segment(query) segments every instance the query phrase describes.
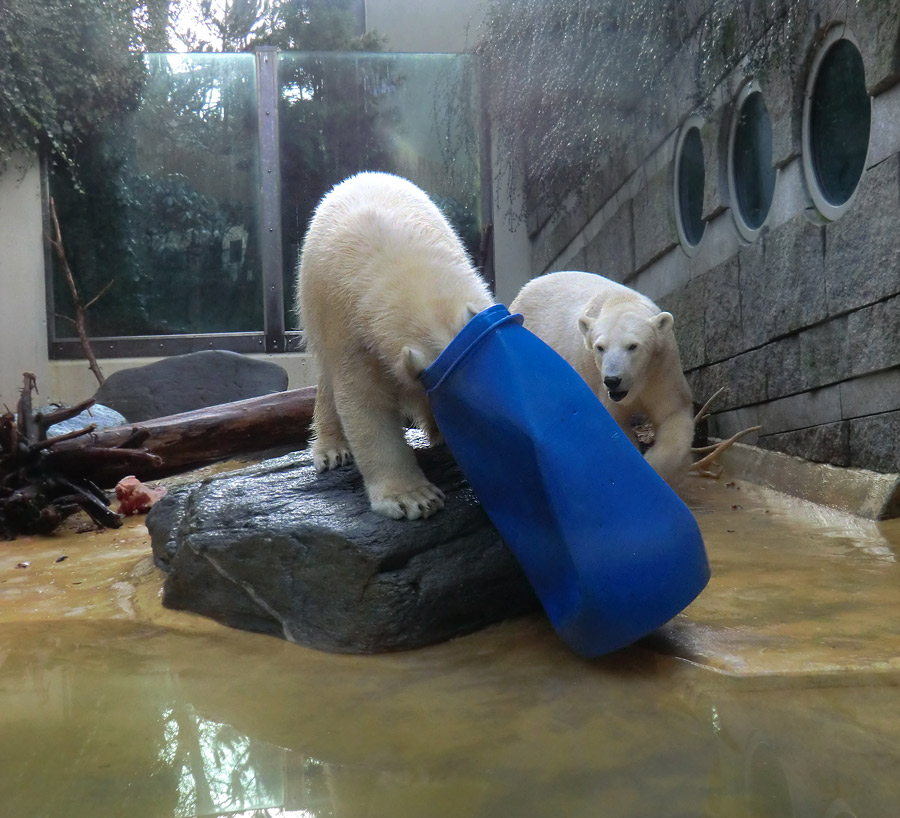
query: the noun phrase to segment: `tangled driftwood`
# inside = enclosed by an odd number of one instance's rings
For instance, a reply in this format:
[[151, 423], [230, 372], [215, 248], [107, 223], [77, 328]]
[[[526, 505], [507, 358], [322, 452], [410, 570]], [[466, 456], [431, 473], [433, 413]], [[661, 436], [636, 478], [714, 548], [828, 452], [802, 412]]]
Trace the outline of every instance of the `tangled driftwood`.
[[[91, 424], [82, 429], [48, 438], [46, 430], [55, 424], [75, 417], [95, 403], [92, 399], [67, 408], [35, 413], [31, 396], [37, 390], [34, 375], [26, 373], [15, 415], [9, 408], [0, 417], [0, 540], [23, 534], [49, 534], [72, 513], [84, 510], [99, 526], [114, 527], [121, 525], [121, 516], [110, 509], [105, 490], [113, 487], [121, 479], [132, 474], [145, 481], [183, 472], [237, 455], [259, 452], [274, 447], [301, 447], [307, 442], [315, 398], [315, 387], [292, 390], [132, 424], [100, 429]], [[691, 472], [706, 477], [718, 477], [722, 469], [717, 459], [739, 438], [761, 427], [754, 426], [716, 444], [692, 450], [704, 456], [691, 465]], [[696, 415], [695, 424], [703, 421], [719, 390]]]
[[299, 447], [306, 444], [315, 399], [315, 387], [273, 394], [133, 424], [98, 429], [92, 424], [74, 432], [47, 438], [48, 427], [76, 416], [95, 403], [90, 399], [70, 408], [34, 413], [31, 394], [36, 390], [34, 375], [27, 373], [15, 416], [9, 409], [0, 418], [0, 538], [8, 539], [20, 534], [50, 534], [65, 518], [82, 509], [100, 526], [114, 527], [121, 525], [121, 516], [110, 510], [104, 488], [112, 488], [124, 477], [134, 475], [145, 481], [186, 471], [231, 457], [279, 446]]
[[113, 527], [121, 526], [121, 518], [109, 508], [107, 497], [90, 477], [99, 464], [117, 463], [119, 469], [127, 469], [159, 458], [140, 449], [141, 436], [137, 434], [113, 449], [88, 446], [66, 449], [60, 445], [92, 433], [94, 426], [48, 438], [47, 430], [53, 425], [76, 416], [93, 404], [93, 399], [74, 406], [46, 412], [34, 412], [31, 395], [37, 390], [33, 373], [25, 373], [23, 386], [15, 415], [8, 408], [0, 417], [0, 538], [9, 539], [19, 534], [49, 534], [67, 517], [82, 509], [100, 526]]

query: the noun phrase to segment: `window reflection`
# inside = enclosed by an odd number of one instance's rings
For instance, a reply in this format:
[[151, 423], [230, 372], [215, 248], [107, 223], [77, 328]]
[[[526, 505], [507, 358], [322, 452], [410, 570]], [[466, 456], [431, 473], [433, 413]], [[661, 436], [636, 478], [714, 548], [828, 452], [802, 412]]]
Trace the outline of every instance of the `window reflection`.
[[305, 758], [290, 751], [244, 735], [231, 726], [198, 716], [191, 705], [182, 703], [165, 709], [162, 714], [164, 741], [158, 760], [174, 773], [177, 781], [177, 801], [174, 811], [175, 818], [203, 818], [227, 815], [231, 818], [325, 818], [334, 814], [333, 789], [328, 765], [313, 758]]
[[[146, 56], [147, 80], [138, 109], [128, 118], [88, 141], [79, 162], [79, 177], [73, 181], [63, 171], [52, 174], [51, 187], [58, 208], [70, 264], [76, 272], [83, 300], [89, 300], [111, 281], [110, 288], [88, 313], [92, 336], [230, 332], [262, 330], [262, 290], [257, 247], [257, 212], [256, 189], [257, 157], [255, 60], [251, 54], [176, 55], [150, 54]], [[73, 315], [61, 276], [55, 276], [56, 314]], [[57, 317], [56, 332], [59, 337], [72, 336], [72, 326]]]
[[290, 327], [296, 320], [290, 309], [294, 301], [294, 271], [309, 218], [322, 196], [335, 184], [359, 171], [386, 171], [408, 178], [429, 193], [452, 223], [477, 264], [480, 244], [480, 116], [473, 62], [465, 56], [439, 54], [324, 54], [284, 53], [279, 55], [279, 121], [281, 134], [282, 220], [285, 265], [286, 323]]
[[195, 715], [188, 705], [164, 712], [165, 743], [160, 759], [176, 772], [179, 785], [175, 818], [190, 818], [242, 811], [282, 807], [284, 803], [283, 750], [242, 735], [229, 725], [215, 722]]
[[866, 89], [864, 66], [860, 52], [849, 39], [839, 39], [828, 51], [823, 59], [816, 78], [810, 103], [810, 147], [816, 180], [828, 204], [839, 206], [847, 202], [855, 190], [863, 171], [869, 143], [871, 117], [870, 112], [870, 99]]
[[732, 151], [732, 170], [737, 209], [740, 217], [750, 230], [757, 230], [764, 224], [773, 199], [776, 177], [776, 172], [772, 162], [772, 125], [769, 113], [761, 92], [755, 91], [747, 96], [739, 109]]
[[[263, 270], [260, 251], [260, 122], [275, 100], [259, 100], [255, 54], [146, 54], [146, 82], [134, 112], [86, 139], [76, 162], [79, 177], [72, 179], [65, 167], [51, 168], [50, 185], [67, 252], [84, 303], [103, 293], [87, 314], [89, 336], [114, 339], [103, 345], [103, 354], [159, 354], [163, 345], [170, 352], [213, 346], [212, 340], [190, 341], [191, 336], [216, 334], [215, 347], [256, 352], [265, 332], [264, 287], [283, 287], [286, 327], [294, 326], [294, 270], [307, 222], [320, 197], [336, 183], [360, 170], [383, 170], [405, 176], [430, 193], [453, 223], [473, 257], [479, 256], [481, 233], [481, 129], [475, 63], [467, 55], [433, 54], [285, 53], [279, 55], [283, 267]], [[74, 336], [74, 309], [57, 259], [53, 258], [53, 315], [50, 322], [53, 356], [82, 356]]]
[[702, 142], [699, 129], [691, 126], [687, 132], [682, 143], [677, 172], [678, 198], [677, 203], [680, 221], [686, 242], [693, 247], [699, 244], [705, 231], [705, 223], [702, 216], [705, 179], [705, 172]]

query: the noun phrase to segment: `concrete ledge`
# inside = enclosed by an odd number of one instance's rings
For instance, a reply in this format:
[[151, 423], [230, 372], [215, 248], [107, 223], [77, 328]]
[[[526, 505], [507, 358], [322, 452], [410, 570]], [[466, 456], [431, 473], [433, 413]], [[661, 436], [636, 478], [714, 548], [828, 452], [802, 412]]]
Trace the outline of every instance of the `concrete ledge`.
[[841, 510], [871, 520], [880, 520], [900, 517], [900, 475], [880, 473], [861, 469], [839, 467], [808, 461], [801, 458], [738, 443], [727, 450], [720, 459], [726, 473], [732, 477], [754, 483], [816, 503]]

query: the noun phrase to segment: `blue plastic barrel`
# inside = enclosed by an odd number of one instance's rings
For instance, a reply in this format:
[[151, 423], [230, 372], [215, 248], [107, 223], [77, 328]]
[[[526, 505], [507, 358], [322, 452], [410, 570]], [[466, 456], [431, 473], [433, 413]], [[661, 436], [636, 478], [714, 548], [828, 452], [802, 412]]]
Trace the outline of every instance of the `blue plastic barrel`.
[[671, 619], [697, 597], [709, 580], [710, 570], [700, 530], [690, 510], [643, 458], [577, 372], [563, 358], [522, 325], [522, 315], [511, 315], [503, 305], [494, 305], [475, 316], [421, 376], [439, 428], [483, 507], [521, 564], [558, 634], [575, 652], [591, 658], [628, 645]]

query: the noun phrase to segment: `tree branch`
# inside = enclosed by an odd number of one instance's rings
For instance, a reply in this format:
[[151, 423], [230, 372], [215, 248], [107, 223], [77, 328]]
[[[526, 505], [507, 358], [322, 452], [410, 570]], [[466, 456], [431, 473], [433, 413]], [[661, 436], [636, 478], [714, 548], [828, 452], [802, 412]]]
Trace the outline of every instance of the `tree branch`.
[[[87, 308], [83, 304], [75, 282], [74, 276], [64, 250], [61, 232], [55, 207], [55, 201], [51, 196], [49, 207], [54, 234], [48, 240], [55, 251], [60, 261], [73, 303], [76, 315], [74, 321], [79, 339], [90, 369], [94, 374], [101, 386], [105, 380], [91, 346], [86, 327], [85, 313]], [[107, 285], [87, 306], [91, 306], [111, 285]]]

